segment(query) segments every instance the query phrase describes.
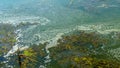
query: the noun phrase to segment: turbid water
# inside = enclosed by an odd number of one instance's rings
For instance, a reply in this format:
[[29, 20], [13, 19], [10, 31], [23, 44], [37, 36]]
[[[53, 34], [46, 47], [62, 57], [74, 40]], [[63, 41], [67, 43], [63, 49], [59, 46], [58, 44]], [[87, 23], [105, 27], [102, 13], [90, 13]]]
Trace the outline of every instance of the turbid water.
[[[55, 42], [52, 40], [58, 40], [56, 39], [60, 36], [58, 35], [63, 35], [64, 33], [68, 33], [74, 30], [92, 30], [97, 31], [103, 34], [106, 33], [108, 33], [112, 31], [116, 31], [119, 32], [120, 30], [120, 1], [118, 0], [1, 0], [0, 3], [0, 22], [3, 23], [9, 23], [15, 25], [13, 26], [18, 26], [17, 30], [14, 32], [18, 32], [19, 40], [17, 46], [26, 45], [24, 46], [29, 46], [29, 44], [38, 44], [47, 41], [53, 41], [52, 45]], [[19, 25], [24, 25], [23, 27]]]

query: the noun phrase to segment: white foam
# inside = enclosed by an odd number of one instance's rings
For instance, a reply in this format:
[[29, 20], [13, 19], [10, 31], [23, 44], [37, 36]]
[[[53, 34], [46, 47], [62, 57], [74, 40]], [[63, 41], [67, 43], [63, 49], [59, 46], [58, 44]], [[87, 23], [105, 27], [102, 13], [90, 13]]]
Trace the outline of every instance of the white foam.
[[120, 29], [111, 29], [107, 30], [98, 30], [99, 33], [104, 34], [108, 34], [112, 32], [120, 32]]
[[119, 7], [116, 5], [110, 5], [106, 4], [102, 4], [96, 7], [101, 8], [106, 8], [115, 7]]
[[13, 48], [3, 57], [7, 57], [14, 53], [18, 50], [18, 45], [17, 45], [13, 46]]
[[114, 49], [108, 50], [108, 54], [109, 53], [118, 60], [120, 60], [120, 48], [118, 48]]
[[47, 68], [45, 66], [41, 65], [40, 64], [39, 68]]
[[48, 19], [43, 17], [35, 16], [9, 16], [6, 18], [2, 18], [4, 19], [0, 20], [2, 23], [7, 23], [15, 25], [19, 25], [21, 23], [28, 23], [32, 24], [37, 23], [43, 25], [45, 25], [49, 23], [51, 21]]
[[[120, 29], [116, 28], [116, 30], [114, 27], [112, 28], [107, 25], [102, 25], [104, 24], [100, 25], [85, 25], [81, 26], [83, 25], [79, 26], [76, 26], [74, 30], [78, 29], [77, 30], [92, 31], [96, 31], [100, 33], [101, 34], [108, 34], [112, 32], [120, 32]], [[105, 27], [106, 27], [106, 28], [105, 29]], [[107, 28], [109, 29], [106, 29]]]
[[48, 54], [45, 58], [47, 59], [43, 62], [47, 63], [51, 61], [50, 56], [50, 51], [48, 49], [57, 45], [58, 43], [57, 44], [58, 39], [63, 38], [61, 36], [65, 33], [58, 33], [55, 37], [50, 40], [49, 39], [49, 43], [46, 47], [46, 51]]
[[10, 51], [5, 55], [3, 56], [6, 57], [7, 57], [15, 53], [18, 49], [22, 51], [23, 50], [28, 48], [28, 46], [24, 46], [17, 43], [22, 42], [18, 39], [22, 37], [21, 31], [23, 30], [19, 29], [14, 32], [17, 34], [16, 39], [17, 41]]
[[19, 50], [22, 51], [29, 48], [29, 46], [22, 46], [22, 48], [21, 46]]
[[61, 38], [63, 38], [61, 36], [65, 33], [58, 33], [55, 37], [50, 40], [48, 45], [46, 47], [47, 50], [52, 47], [56, 46], [57, 45], [57, 41]]
[[19, 49], [21, 51], [22, 51], [29, 48], [29, 46], [24, 46], [20, 45], [22, 46], [16, 45], [14, 46], [13, 47], [6, 55], [3, 56], [6, 57], [7, 57], [13, 54]]
[[86, 30], [84, 31], [89, 30], [101, 30], [103, 26], [104, 28], [104, 25], [103, 24], [99, 25], [100, 24], [96, 25], [92, 24], [94, 25], [80, 25], [79, 27], [79, 25], [75, 27], [75, 29], [80, 30]]

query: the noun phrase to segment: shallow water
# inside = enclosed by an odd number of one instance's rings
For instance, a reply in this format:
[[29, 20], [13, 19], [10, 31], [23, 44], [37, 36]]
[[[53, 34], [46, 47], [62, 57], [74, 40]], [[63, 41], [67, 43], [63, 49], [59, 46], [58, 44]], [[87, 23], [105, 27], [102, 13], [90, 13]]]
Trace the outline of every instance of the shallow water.
[[[72, 1], [68, 0], [1, 0], [0, 3], [0, 22], [3, 23], [10, 23], [16, 26], [18, 26], [15, 32], [20, 30], [21, 31], [17, 33], [18, 35], [18, 42], [17, 46], [23, 46], [21, 45], [29, 46], [29, 44], [37, 44], [47, 41], [49, 42], [52, 41], [54, 42], [50, 45], [57, 43], [52, 40], [57, 40], [57, 37], [64, 34], [64, 33], [68, 33], [75, 30], [87, 30], [98, 31], [99, 33], [106, 34], [110, 33], [112, 31], [120, 32], [120, 9], [120, 1], [118, 0], [70, 0]], [[21, 24], [22, 22], [22, 26], [20, 26]]]
[[[81, 0], [76, 0], [72, 2], [73, 1], [67, 0], [48, 0], [50, 1], [42, 0], [25, 0], [27, 1], [21, 0], [20, 1], [14, 0], [5, 0], [0, 2], [1, 6], [0, 10], [1, 14], [0, 18], [1, 22], [7, 23], [11, 23], [15, 25], [20, 23], [21, 22], [27, 22], [38, 23], [42, 23], [35, 26], [35, 25], [25, 29], [25, 32], [23, 28], [23, 32], [24, 40], [27, 41], [32, 42], [34, 41], [33, 37], [37, 34], [38, 34], [42, 37], [39, 39], [44, 40], [50, 39], [53, 37], [57, 34], [66, 32], [67, 30], [68, 32], [70, 31], [76, 27], [78, 26], [93, 25], [95, 25], [95, 28], [94, 27], [92, 28], [96, 29], [99, 27], [105, 27], [105, 30], [107, 27], [107, 30], [112, 29], [119, 29], [119, 21], [120, 13], [119, 15], [120, 7], [120, 2], [117, 0], [111, 1], [113, 0], [107, 1], [108, 0], [103, 1], [99, 0], [85, 0], [87, 1]], [[28, 40], [31, 39], [33, 40]], [[100, 25], [102, 26], [99, 26]]]

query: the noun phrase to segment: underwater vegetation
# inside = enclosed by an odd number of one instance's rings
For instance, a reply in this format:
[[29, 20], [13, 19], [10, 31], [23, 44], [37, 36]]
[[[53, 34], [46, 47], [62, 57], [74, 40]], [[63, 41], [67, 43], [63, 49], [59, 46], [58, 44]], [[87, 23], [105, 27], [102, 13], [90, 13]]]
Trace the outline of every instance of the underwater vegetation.
[[2, 62], [7, 60], [3, 57], [6, 53], [7, 55], [7, 53], [12, 47], [12, 45], [13, 47], [16, 41], [16, 34], [14, 33], [15, 29], [15, 27], [13, 25], [9, 24], [5, 24], [1, 23], [0, 26], [0, 67], [6, 66], [4, 65], [6, 64]]
[[0, 27], [0, 56], [7, 53], [8, 51], [9, 50], [10, 50], [16, 41], [15, 35], [16, 36], [14, 32], [15, 31], [15, 27], [13, 25], [9, 24], [2, 24], [1, 22]]
[[120, 14], [119, 16], [120, 8], [120, 0], [18, 0], [20, 1], [14, 0], [1, 0], [0, 3], [0, 68], [120, 68], [120, 22]]
[[[100, 34], [99, 32], [93, 31], [82, 31], [76, 30], [67, 34], [64, 35], [63, 34], [61, 39], [57, 40], [57, 45], [48, 49], [50, 53], [47, 52], [46, 47], [49, 43], [50, 42], [46, 42], [43, 44], [40, 43], [39, 45], [33, 44], [30, 45], [30, 47], [24, 50], [20, 50], [18, 47], [18, 49], [13, 55], [9, 56], [9, 59], [4, 58], [3, 56], [11, 49], [14, 44], [15, 46], [16, 39], [16, 35], [14, 32], [16, 28], [10, 24], [0, 24], [0, 61], [0, 67], [6, 67], [9, 65], [13, 66], [15, 68], [39, 68], [40, 66], [41, 65], [47, 68], [120, 68], [120, 59], [113, 56], [115, 55], [109, 52], [109, 50], [119, 48], [120, 42], [120, 33], [118, 32], [114, 32], [114, 31], [109, 34]], [[8, 61], [5, 63], [1, 62], [3, 61]], [[22, 24], [21, 27], [26, 25]], [[48, 56], [51, 58], [46, 58]], [[46, 61], [50, 60], [49, 61], [49, 62]]]
[[[106, 35], [108, 36], [95, 32], [91, 32], [79, 31], [75, 31], [68, 34], [63, 35], [61, 39], [58, 40], [58, 44], [56, 46], [49, 48], [50, 53], [49, 54], [46, 52], [46, 48], [45, 48], [47, 44], [50, 44], [47, 42], [43, 44], [36, 45], [36, 44], [31, 45], [29, 48], [22, 51], [18, 50], [14, 55], [15, 58], [10, 61], [14, 62], [18, 62], [17, 63], [13, 63], [14, 67], [15, 68], [37, 68], [41, 65], [45, 66], [47, 68], [120, 68], [120, 60], [118, 60], [109, 53], [108, 52], [108, 51], [113, 45], [112, 46], [110, 46], [111, 42], [111, 38], [110, 35]], [[51, 61], [50, 62], [46, 62], [46, 56], [47, 56], [49, 55]], [[116, 41], [114, 42], [118, 42], [120, 40], [119, 33], [117, 35], [118, 37]], [[114, 44], [114, 45], [119, 45], [120, 43], [119, 43]], [[108, 47], [109, 46], [109, 49]], [[115, 48], [115, 46], [114, 47]]]
[[50, 55], [51, 59], [52, 57], [52, 62], [50, 63], [48, 63], [48, 68], [56, 68], [57, 65], [58, 67], [59, 68], [119, 68], [120, 66], [120, 65], [119, 61], [118, 61], [107, 53], [107, 49], [106, 51], [105, 48], [102, 48], [108, 46], [109, 42], [110, 40], [107, 38], [101, 35], [96, 33], [97, 32], [93, 32], [87, 33], [83, 31], [81, 31], [79, 32], [71, 35], [63, 36], [63, 38], [59, 40], [58, 41], [59, 44], [55, 47], [53, 47], [49, 49], [51, 54]]

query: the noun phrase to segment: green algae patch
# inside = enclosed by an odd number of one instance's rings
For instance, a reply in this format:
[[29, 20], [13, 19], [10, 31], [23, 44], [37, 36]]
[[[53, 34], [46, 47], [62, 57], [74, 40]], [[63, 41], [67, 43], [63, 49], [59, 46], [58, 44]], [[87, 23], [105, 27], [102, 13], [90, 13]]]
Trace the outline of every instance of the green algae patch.
[[[39, 65], [47, 66], [45, 67], [47, 68], [120, 68], [120, 64], [119, 60], [117, 60], [109, 53], [108, 52], [108, 47], [114, 47], [109, 45], [112, 43], [108, 36], [100, 34], [96, 32], [90, 32], [78, 31], [69, 34], [63, 35], [62, 38], [57, 41], [58, 43], [57, 45], [48, 49], [50, 52], [51, 53], [47, 53], [46, 50], [46, 45], [50, 43], [47, 42], [43, 44], [36, 45], [36, 44], [31, 45], [28, 49], [24, 50], [21, 53], [20, 51], [20, 56], [22, 60], [20, 61], [22, 62], [21, 67], [24, 68], [31, 68], [39, 67]], [[50, 55], [50, 62], [45, 63], [46, 59], [46, 56]], [[114, 44], [114, 45], [119, 45], [119, 42], [118, 42], [120, 38], [118, 37], [116, 41], [114, 41], [118, 43]], [[118, 47], [120, 46], [116, 46]], [[119, 34], [118, 35], [119, 37]]]
[[12, 47], [15, 43], [16, 41], [16, 34], [13, 32], [16, 30], [15, 26], [14, 26], [10, 24], [6, 24], [0, 23], [0, 55], [6, 54]]
[[58, 64], [59, 67], [64, 68], [118, 68], [120, 67], [120, 63], [116, 59], [111, 56], [110, 55], [104, 47], [107, 47], [110, 41], [108, 38], [101, 34], [99, 34], [95, 32], [91, 32], [87, 33], [82, 31], [82, 32], [75, 33], [68, 35], [63, 36], [61, 37], [63, 38], [58, 40], [58, 45], [49, 49], [50, 53], [50, 56], [53, 62], [48, 63], [48, 68], [49, 68], [50, 65], [51, 68], [55, 68], [54, 65], [57, 64]]

